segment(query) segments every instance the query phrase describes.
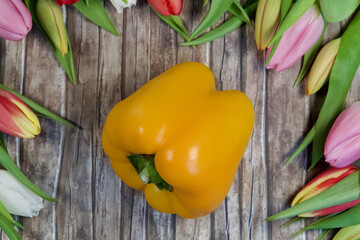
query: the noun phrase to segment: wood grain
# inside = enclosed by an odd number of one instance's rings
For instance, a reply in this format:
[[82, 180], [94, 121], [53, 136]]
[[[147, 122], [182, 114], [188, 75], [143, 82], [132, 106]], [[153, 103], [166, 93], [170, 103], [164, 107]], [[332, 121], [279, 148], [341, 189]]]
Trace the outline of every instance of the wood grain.
[[[139, 239], [287, 239], [305, 224], [301, 221], [285, 229], [279, 227], [286, 221], [266, 222], [265, 218], [288, 207], [292, 198], [303, 185], [325, 166], [320, 166], [308, 175], [305, 171], [310, 154], [304, 150], [288, 167], [283, 166], [285, 161], [299, 144], [315, 120], [327, 90], [323, 90], [315, 96], [304, 97], [304, 82], [297, 89], [292, 87], [300, 68], [300, 62], [282, 73], [264, 70], [265, 54], [257, 50], [254, 41], [254, 31], [252, 26], [243, 26], [227, 36], [193, 48], [178, 45], [183, 40], [154, 14], [145, 2], [140, 1], [136, 7], [119, 13], [106, 1], [106, 7], [121, 36], [116, 37], [94, 25], [73, 8], [63, 9], [72, 46], [78, 83], [72, 85], [47, 44], [35, 28], [22, 42], [11, 42], [0, 40], [0, 82], [18, 91], [54, 112], [81, 126], [81, 130], [72, 130], [50, 120], [41, 119], [42, 133], [33, 140], [21, 140], [11, 137], [5, 138], [12, 157], [31, 180], [47, 193], [59, 199], [58, 203], [46, 203], [39, 216], [32, 219], [19, 218], [26, 230], [20, 232], [24, 239], [120, 239], [124, 240]], [[196, 61], [204, 63], [212, 69], [218, 90], [237, 89], [246, 93], [253, 103], [256, 115], [255, 126], [248, 148], [240, 165], [232, 187], [224, 202], [210, 215], [197, 219], [189, 220], [173, 215], [163, 214], [151, 208], [147, 203], [142, 192], [132, 190], [117, 178], [101, 146], [101, 132], [108, 113], [117, 102], [127, 97], [147, 82], [172, 66], [185, 61]], [[182, 16], [185, 26], [192, 32], [208, 8], [202, 6], [202, 1], [185, 1]], [[347, 97], [347, 106], [360, 98], [359, 72]], [[330, 24], [325, 41], [337, 36], [344, 24]], [[318, 231], [302, 234], [298, 239], [316, 239]], [[3, 234], [1, 239], [7, 239]]]

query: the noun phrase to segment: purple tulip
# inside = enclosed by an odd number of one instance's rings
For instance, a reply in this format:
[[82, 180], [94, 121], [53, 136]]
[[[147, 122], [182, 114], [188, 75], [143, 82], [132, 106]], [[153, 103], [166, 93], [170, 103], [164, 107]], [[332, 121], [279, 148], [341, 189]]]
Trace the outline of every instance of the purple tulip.
[[21, 0], [0, 0], [0, 37], [8, 40], [15, 41], [19, 41], [23, 39], [32, 28], [32, 18], [30, 12]]
[[[305, 13], [299, 20], [288, 29], [284, 33], [276, 50], [273, 56], [270, 61], [266, 67], [268, 69], [274, 69], [278, 72], [285, 70], [290, 67], [306, 53], [317, 41], [320, 37], [323, 31], [324, 27], [324, 22], [322, 17], [318, 8], [314, 5], [308, 10]], [[266, 58], [268, 58], [271, 51], [272, 46], [268, 49]]]
[[342, 112], [338, 117], [332, 127], [326, 140], [325, 147], [325, 152], [324, 152], [326, 161], [332, 166], [337, 168], [341, 168], [347, 166], [351, 164], [360, 158], [360, 101], [353, 104], [347, 109]]

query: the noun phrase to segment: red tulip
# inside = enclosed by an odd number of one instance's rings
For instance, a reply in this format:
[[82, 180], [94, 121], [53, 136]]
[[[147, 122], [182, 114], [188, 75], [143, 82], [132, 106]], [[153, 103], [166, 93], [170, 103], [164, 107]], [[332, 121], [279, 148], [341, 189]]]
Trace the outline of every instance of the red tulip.
[[19, 98], [13, 94], [0, 88], [0, 132], [2, 132], [19, 137], [26, 138], [31, 138], [40, 133], [40, 126], [39, 121], [37, 117], [25, 103]]
[[56, 3], [60, 6], [64, 5], [63, 4], [67, 5], [71, 5], [74, 4], [80, 0], [55, 0]]
[[175, 15], [179, 15], [181, 13], [183, 4], [183, 0], [148, 0], [148, 3], [159, 13], [165, 16]]
[[[339, 182], [344, 178], [358, 170], [355, 166], [349, 166], [344, 168], [332, 168], [320, 174], [311, 181], [305, 186], [301, 190], [295, 197], [291, 205], [291, 207], [302, 202], [324, 191]], [[304, 217], [315, 217], [322, 216], [339, 212], [350, 208], [360, 203], [360, 198], [353, 201], [339, 205], [327, 208], [317, 210], [299, 215], [299, 216]]]

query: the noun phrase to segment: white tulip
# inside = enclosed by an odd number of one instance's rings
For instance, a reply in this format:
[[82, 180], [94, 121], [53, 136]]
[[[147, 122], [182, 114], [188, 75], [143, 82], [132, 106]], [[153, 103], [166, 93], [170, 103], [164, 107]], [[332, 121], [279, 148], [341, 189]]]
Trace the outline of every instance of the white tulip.
[[12, 174], [5, 170], [0, 170], [0, 200], [4, 205], [7, 210], [12, 214], [26, 217], [30, 217], [37, 216], [40, 210], [44, 207], [43, 203], [43, 199], [31, 191], [16, 179]]
[[111, 2], [120, 14], [124, 8], [126, 8], [130, 7], [134, 5], [136, 5], [137, 0], [127, 0], [128, 2], [128, 4], [126, 4], [122, 1], [124, 0], [110, 0]]

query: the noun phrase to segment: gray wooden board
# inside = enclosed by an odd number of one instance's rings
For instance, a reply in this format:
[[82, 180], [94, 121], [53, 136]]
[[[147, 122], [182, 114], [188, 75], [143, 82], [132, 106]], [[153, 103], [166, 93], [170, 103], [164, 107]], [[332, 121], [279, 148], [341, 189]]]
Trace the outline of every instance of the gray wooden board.
[[[24, 41], [16, 42], [0, 41], [0, 82], [22, 93], [43, 106], [81, 126], [81, 130], [72, 130], [50, 120], [41, 119], [42, 133], [34, 139], [22, 140], [11, 137], [5, 137], [11, 155], [27, 176], [45, 192], [59, 199], [58, 203], [46, 203], [39, 216], [32, 219], [19, 218], [26, 230], [20, 232], [24, 239], [212, 239], [288, 239], [298, 229], [305, 225], [302, 221], [283, 230], [279, 227], [287, 221], [265, 222], [264, 218], [287, 208], [292, 198], [305, 183], [327, 165], [323, 164], [310, 173], [305, 174], [309, 153], [304, 151], [286, 168], [284, 162], [296, 148], [315, 119], [327, 90], [309, 98], [304, 95], [305, 82], [297, 88], [292, 87], [301, 66], [299, 61], [291, 68], [281, 73], [264, 70], [265, 54], [256, 50], [253, 26], [243, 26], [227, 36], [194, 48], [178, 46], [183, 40], [151, 11], [145, 2], [140, 1], [136, 7], [118, 14], [107, 1], [106, 8], [122, 37], [116, 37], [94, 25], [73, 8], [63, 9], [72, 46], [78, 83], [72, 85], [48, 45], [35, 28]], [[177, 63], [195, 61], [205, 63], [213, 70], [218, 90], [235, 89], [244, 91], [252, 100], [256, 114], [255, 129], [228, 196], [215, 212], [202, 218], [189, 220], [173, 215], [159, 213], [147, 204], [142, 192], [132, 190], [120, 181], [114, 173], [101, 145], [101, 132], [108, 113], [117, 102], [127, 97], [151, 79]], [[189, 29], [194, 30], [205, 12], [201, 1], [185, 1], [182, 18]], [[359, 99], [360, 93], [359, 75], [357, 74], [347, 100], [347, 105]], [[325, 40], [331, 39], [339, 34], [342, 24], [330, 24]], [[302, 235], [297, 239], [316, 239], [319, 231], [312, 231]]]

